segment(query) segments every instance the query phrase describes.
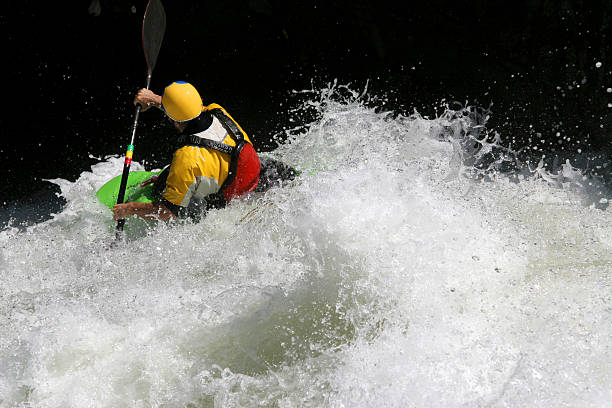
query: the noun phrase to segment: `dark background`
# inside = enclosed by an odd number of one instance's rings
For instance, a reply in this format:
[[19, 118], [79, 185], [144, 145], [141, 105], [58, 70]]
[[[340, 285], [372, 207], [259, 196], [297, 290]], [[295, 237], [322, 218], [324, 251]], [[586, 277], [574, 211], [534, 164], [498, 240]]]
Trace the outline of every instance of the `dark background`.
[[[362, 91], [369, 80], [368, 93], [388, 98], [385, 108], [408, 114], [417, 109], [422, 115], [432, 115], [442, 99], [493, 108], [489, 126], [515, 147], [539, 147], [535, 154], [570, 158], [576, 165], [593, 172], [592, 163], [609, 160], [611, 150], [612, 92], [611, 30], [612, 8], [610, 0], [443, 1], [397, 2], [355, 0], [301, 1], [260, 0], [240, 1], [164, 1], [168, 26], [153, 76], [152, 89], [160, 94], [164, 86], [177, 79], [194, 82], [206, 103], [219, 102], [239, 121], [261, 151], [275, 147], [270, 138], [290, 122], [291, 89], [317, 88], [335, 79]], [[0, 18], [4, 72], [2, 88], [0, 205], [47, 201], [51, 186], [42, 179], [59, 177], [74, 180], [100, 157], [111, 154], [123, 155], [129, 138], [133, 112], [132, 96], [144, 83], [146, 70], [140, 41], [141, 23], [146, 1], [109, 0], [73, 2], [24, 1], [8, 1]], [[142, 115], [133, 158], [154, 167], [170, 162], [172, 143], [165, 143], [172, 129], [159, 112]], [[605, 169], [594, 170], [604, 177]]]

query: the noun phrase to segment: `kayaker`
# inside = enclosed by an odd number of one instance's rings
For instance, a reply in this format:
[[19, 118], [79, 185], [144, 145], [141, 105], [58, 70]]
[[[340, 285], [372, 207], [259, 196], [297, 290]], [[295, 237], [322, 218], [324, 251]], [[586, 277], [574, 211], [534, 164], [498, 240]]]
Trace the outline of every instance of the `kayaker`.
[[148, 219], [168, 220], [187, 216], [198, 218], [210, 208], [222, 208], [233, 199], [256, 190], [261, 191], [274, 184], [274, 178], [292, 179], [297, 173], [288, 166], [273, 160], [264, 160], [266, 165], [260, 182], [261, 162], [248, 136], [224, 108], [215, 103], [205, 106], [196, 88], [188, 82], [176, 81], [167, 86], [161, 96], [147, 89], [139, 90], [134, 100], [134, 104], [141, 104], [143, 112], [154, 106], [163, 110], [179, 132], [178, 145], [171, 164], [157, 179], [155, 187], [160, 196], [160, 200], [152, 203], [127, 203], [114, 205], [113, 211], [115, 219], [121, 219], [133, 215]]

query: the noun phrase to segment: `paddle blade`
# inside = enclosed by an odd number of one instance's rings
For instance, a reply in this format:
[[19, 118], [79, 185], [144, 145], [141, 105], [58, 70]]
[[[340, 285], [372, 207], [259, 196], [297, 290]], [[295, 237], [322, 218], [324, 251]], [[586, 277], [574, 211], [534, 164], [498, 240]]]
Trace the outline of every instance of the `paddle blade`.
[[144, 16], [142, 32], [142, 42], [149, 75], [151, 74], [155, 66], [164, 35], [166, 24], [166, 15], [161, 0], [149, 0]]

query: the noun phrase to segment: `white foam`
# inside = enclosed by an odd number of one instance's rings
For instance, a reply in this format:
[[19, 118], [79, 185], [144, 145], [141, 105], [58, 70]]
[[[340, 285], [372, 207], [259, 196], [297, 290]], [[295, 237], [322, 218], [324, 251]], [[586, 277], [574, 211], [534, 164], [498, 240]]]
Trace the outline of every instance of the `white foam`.
[[[23, 231], [0, 231], [0, 406], [72, 407], [89, 406], [303, 406], [359, 407], [546, 406], [605, 406], [612, 398], [612, 363], [610, 291], [612, 212], [584, 206], [582, 192], [533, 177], [516, 184], [500, 178], [480, 183], [464, 177], [452, 143], [445, 141], [461, 135], [462, 119], [395, 118], [353, 102], [341, 103], [313, 101], [322, 117], [272, 154], [304, 169], [319, 169], [314, 175], [304, 174], [296, 182], [210, 213], [202, 223], [158, 227], [136, 220], [128, 220], [128, 241], [110, 248], [114, 225], [110, 212], [95, 200], [95, 191], [106, 180], [120, 173], [121, 158], [107, 158], [73, 183], [57, 180], [69, 204], [53, 219]], [[441, 134], [455, 128], [450, 139]]]

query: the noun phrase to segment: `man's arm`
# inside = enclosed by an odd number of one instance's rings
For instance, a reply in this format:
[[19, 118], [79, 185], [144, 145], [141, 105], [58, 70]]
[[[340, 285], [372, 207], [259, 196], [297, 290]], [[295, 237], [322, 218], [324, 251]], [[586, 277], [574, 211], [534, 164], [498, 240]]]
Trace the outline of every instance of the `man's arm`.
[[171, 219], [175, 219], [176, 215], [160, 202], [144, 203], [133, 202], [131, 203], [118, 204], [113, 207], [113, 211], [115, 220], [123, 219], [133, 215], [135, 215], [141, 218], [149, 220], [158, 220], [167, 221]]

